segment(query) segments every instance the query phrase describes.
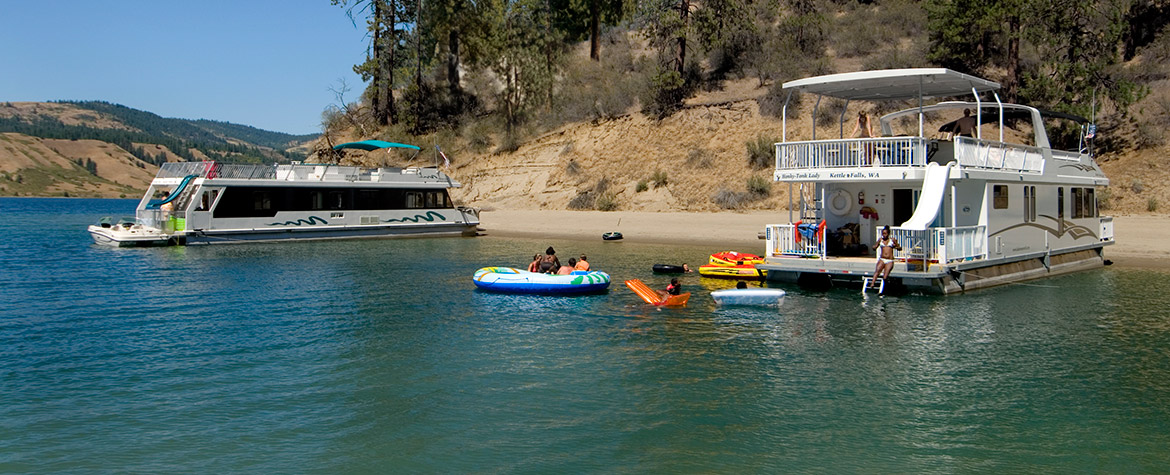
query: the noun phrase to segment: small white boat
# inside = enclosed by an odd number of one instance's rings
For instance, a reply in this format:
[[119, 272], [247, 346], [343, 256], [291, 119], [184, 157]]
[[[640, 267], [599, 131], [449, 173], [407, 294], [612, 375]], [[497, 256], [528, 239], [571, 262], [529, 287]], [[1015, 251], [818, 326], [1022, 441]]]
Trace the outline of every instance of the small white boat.
[[777, 306], [781, 305], [786, 294], [784, 290], [780, 289], [766, 288], [750, 288], [740, 289], [729, 289], [719, 290], [711, 292], [712, 297], [718, 305], [768, 306]]
[[124, 218], [116, 223], [111, 223], [111, 219], [107, 217], [100, 220], [97, 224], [89, 226], [87, 229], [94, 241], [98, 244], [120, 247], [135, 247], [164, 246], [180, 244], [179, 238], [160, 229], [141, 224], [132, 219]]

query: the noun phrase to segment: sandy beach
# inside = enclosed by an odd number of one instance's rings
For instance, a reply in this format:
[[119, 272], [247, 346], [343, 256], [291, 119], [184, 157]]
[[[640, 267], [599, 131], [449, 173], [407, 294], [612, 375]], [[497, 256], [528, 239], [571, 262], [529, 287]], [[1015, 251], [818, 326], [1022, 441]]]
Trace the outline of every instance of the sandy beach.
[[[717, 249], [735, 249], [747, 252], [762, 252], [765, 244], [758, 236], [765, 224], [788, 223], [787, 211], [720, 212], [716, 213], [618, 211], [614, 212], [546, 210], [492, 210], [483, 211], [481, 228], [487, 236], [540, 238], [563, 240], [600, 240], [603, 233], [614, 231], [623, 233], [625, 241], [664, 244], [704, 245]], [[1119, 216], [1114, 218], [1116, 244], [1106, 247], [1104, 256], [1118, 266], [1170, 271], [1170, 216]]]

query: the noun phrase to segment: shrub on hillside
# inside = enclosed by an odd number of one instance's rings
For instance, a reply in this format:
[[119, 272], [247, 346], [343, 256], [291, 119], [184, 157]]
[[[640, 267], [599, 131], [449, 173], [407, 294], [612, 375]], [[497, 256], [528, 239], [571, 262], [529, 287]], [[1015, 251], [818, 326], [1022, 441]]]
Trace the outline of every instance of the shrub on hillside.
[[701, 69], [697, 63], [690, 62], [684, 70], [684, 74], [671, 70], [661, 70], [649, 78], [649, 83], [642, 97], [642, 112], [647, 115], [659, 119], [665, 118], [681, 108], [683, 101], [694, 93], [701, 81]]
[[647, 180], [641, 180], [637, 182], [636, 187], [636, 192], [640, 193], [648, 190], [649, 186]]
[[751, 167], [757, 169], [762, 169], [770, 167], [775, 164], [775, 143], [779, 141], [769, 136], [760, 135], [754, 140], [750, 140], [745, 144], [747, 153], [748, 162]]
[[668, 183], [667, 174], [665, 171], [656, 171], [651, 177], [651, 181], [653, 184], [654, 188], [658, 188], [664, 186]]
[[701, 148], [690, 149], [686, 162], [686, 166], [693, 168], [709, 168], [714, 164], [715, 158], [715, 153], [705, 148]]
[[750, 194], [746, 192], [737, 192], [725, 189], [722, 189], [712, 197], [712, 202], [723, 209], [737, 209], [741, 208], [748, 203], [752, 201]]
[[748, 192], [761, 198], [770, 196], [772, 182], [769, 179], [759, 175], [753, 175], [748, 178], [746, 183]]

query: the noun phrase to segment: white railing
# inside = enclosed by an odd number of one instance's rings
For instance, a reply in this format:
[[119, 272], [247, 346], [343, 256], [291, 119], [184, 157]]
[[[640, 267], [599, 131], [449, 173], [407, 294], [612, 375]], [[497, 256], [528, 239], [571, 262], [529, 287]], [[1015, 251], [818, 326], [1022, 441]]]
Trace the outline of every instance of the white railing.
[[955, 158], [962, 166], [971, 167], [1017, 171], [1043, 172], [1043, 156], [1041, 148], [966, 137], [954, 137], [954, 150]]
[[1112, 241], [1114, 237], [1114, 228], [1113, 217], [1109, 216], [1100, 217], [1100, 240], [1105, 241]]
[[823, 258], [825, 254], [825, 239], [827, 232], [822, 232], [810, 239], [803, 236], [797, 242], [797, 232], [795, 224], [782, 224], [778, 225], [768, 225], [764, 228], [767, 242], [767, 252], [765, 257], [814, 257]]
[[[891, 227], [891, 237], [897, 240], [903, 250], [895, 251], [895, 258], [906, 260], [908, 270], [920, 270], [925, 272], [929, 267], [928, 263], [948, 264], [956, 261], [982, 259], [987, 257], [987, 238], [985, 225], [946, 228], [929, 228], [925, 230], [912, 230], [895, 227]], [[875, 241], [881, 239], [881, 229], [876, 232]]]
[[924, 166], [926, 161], [926, 141], [920, 137], [885, 137], [879, 138], [807, 141], [776, 143], [777, 169], [784, 170], [818, 168], [846, 168], [866, 166]]
[[163, 164], [156, 178], [180, 178], [190, 175], [212, 179], [274, 180], [283, 181], [312, 181], [335, 182], [344, 181], [375, 182], [401, 180], [403, 176], [410, 175], [412, 181], [417, 180], [424, 182], [448, 182], [447, 177], [436, 169], [403, 168], [368, 168], [353, 166], [304, 164], [292, 165], [225, 164], [213, 162], [173, 162]]

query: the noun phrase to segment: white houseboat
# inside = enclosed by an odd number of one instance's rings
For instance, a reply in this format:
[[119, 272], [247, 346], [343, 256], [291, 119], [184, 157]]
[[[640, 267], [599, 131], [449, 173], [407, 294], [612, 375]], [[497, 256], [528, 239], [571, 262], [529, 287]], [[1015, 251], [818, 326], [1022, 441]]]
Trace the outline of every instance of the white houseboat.
[[[946, 69], [902, 69], [836, 74], [785, 82], [790, 102], [794, 90], [815, 97], [812, 141], [787, 141], [787, 119], [782, 142], [776, 144], [775, 180], [790, 184], [789, 224], [766, 225], [766, 262], [760, 265], [770, 279], [821, 286], [857, 284], [873, 275], [876, 260], [872, 245], [880, 238], [880, 228], [889, 225], [900, 246], [887, 287], [945, 294], [1103, 266], [1103, 248], [1113, 243], [1112, 217], [1099, 216], [1095, 191], [1109, 182], [1091, 155], [1091, 140], [1095, 127], [1082, 118], [999, 101], [997, 83]], [[845, 138], [859, 118], [846, 112], [851, 101], [916, 101], [916, 106], [875, 118], [872, 138]], [[825, 96], [845, 101], [840, 117], [835, 117], [839, 138], [817, 140], [815, 122], [821, 99]], [[965, 111], [974, 117], [972, 136], [952, 136], [954, 121], [926, 131], [927, 124], [962, 117]], [[970, 99], [924, 105], [925, 98]], [[1061, 139], [1053, 145], [1048, 130]]]
[[474, 236], [480, 219], [476, 210], [454, 205], [447, 189], [462, 186], [437, 168], [367, 168], [321, 164], [257, 165], [238, 165], [209, 162], [164, 163], [137, 207], [135, 219], [115, 223], [108, 218], [87, 229], [97, 243], [117, 246], [186, 245], [267, 241], [415, 236]]

